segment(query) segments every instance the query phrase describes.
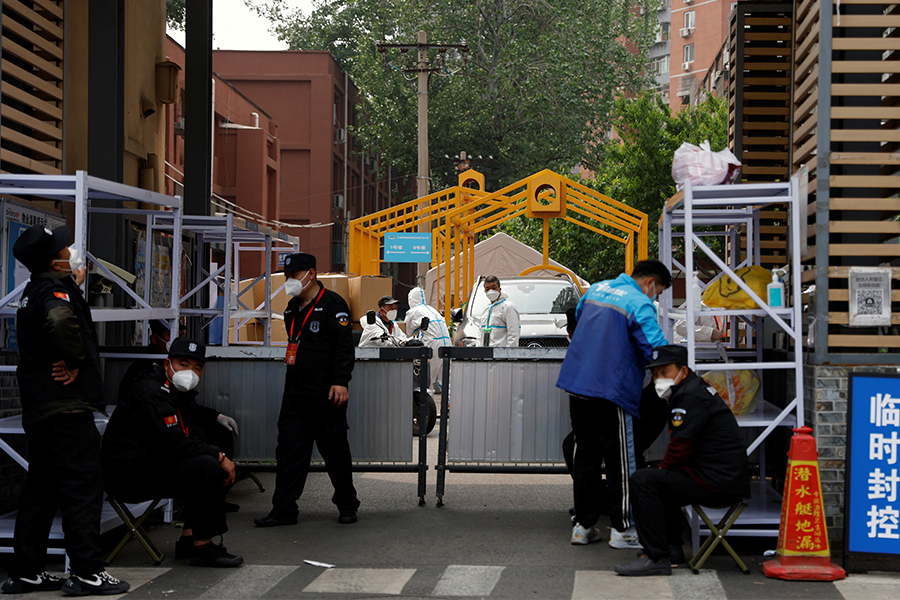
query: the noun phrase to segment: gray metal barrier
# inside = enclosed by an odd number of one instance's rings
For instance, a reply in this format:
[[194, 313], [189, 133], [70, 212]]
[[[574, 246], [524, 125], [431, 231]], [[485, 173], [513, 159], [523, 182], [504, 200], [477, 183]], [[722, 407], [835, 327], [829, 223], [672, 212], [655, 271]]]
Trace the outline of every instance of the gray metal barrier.
[[[429, 381], [428, 366], [431, 349], [427, 347], [404, 348], [355, 348], [356, 360], [349, 388], [348, 420], [350, 428], [348, 436], [356, 472], [419, 472], [418, 492], [420, 504], [424, 503], [426, 473], [427, 469], [426, 428], [420, 427], [418, 458], [414, 462], [411, 435], [413, 416], [413, 362], [421, 359], [420, 383]], [[198, 403], [233, 417], [238, 422], [240, 434], [235, 440], [235, 461], [239, 466], [261, 471], [274, 469], [278, 419], [285, 382], [284, 347], [208, 347]], [[121, 360], [114, 353], [104, 354], [106, 358], [105, 376], [108, 398], [114, 401], [122, 375], [132, 359]], [[315, 449], [311, 470], [322, 470], [321, 457]], [[425, 403], [421, 403], [420, 423], [425, 422]]]
[[483, 348], [445, 347], [439, 350], [444, 362], [445, 395], [442, 399], [437, 470], [437, 505], [442, 506], [447, 472], [566, 473], [561, 447], [562, 441], [571, 429], [568, 395], [555, 386], [559, 371], [566, 352], [564, 348]]

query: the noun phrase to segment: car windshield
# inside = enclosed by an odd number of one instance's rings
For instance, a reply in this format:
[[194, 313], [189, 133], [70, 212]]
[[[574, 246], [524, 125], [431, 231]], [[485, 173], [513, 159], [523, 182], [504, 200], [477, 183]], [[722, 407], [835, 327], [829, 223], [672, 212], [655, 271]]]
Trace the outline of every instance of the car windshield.
[[[576, 288], [569, 282], [564, 280], [549, 280], [537, 281], [533, 280], [509, 281], [501, 281], [501, 289], [516, 306], [520, 314], [564, 314], [568, 308], [576, 306], [579, 298]], [[471, 315], [477, 318], [481, 316], [489, 303], [481, 284], [477, 290], [473, 304]]]

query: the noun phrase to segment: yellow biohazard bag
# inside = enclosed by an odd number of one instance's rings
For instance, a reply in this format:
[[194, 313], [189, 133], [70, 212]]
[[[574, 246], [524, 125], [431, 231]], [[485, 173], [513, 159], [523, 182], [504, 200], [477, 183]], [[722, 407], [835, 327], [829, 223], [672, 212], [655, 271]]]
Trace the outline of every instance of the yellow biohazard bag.
[[755, 410], [761, 395], [760, 380], [755, 372], [747, 370], [730, 370], [726, 371], [709, 371], [701, 376], [708, 383], [713, 386], [735, 415], [740, 415]]
[[[711, 307], [730, 309], [755, 309], [759, 307], [741, 287], [728, 276], [724, 276], [707, 286], [702, 299], [705, 304]], [[759, 265], [749, 266], [735, 270], [735, 274], [747, 284], [761, 298], [765, 300], [767, 296], [767, 286], [772, 280], [772, 273]]]

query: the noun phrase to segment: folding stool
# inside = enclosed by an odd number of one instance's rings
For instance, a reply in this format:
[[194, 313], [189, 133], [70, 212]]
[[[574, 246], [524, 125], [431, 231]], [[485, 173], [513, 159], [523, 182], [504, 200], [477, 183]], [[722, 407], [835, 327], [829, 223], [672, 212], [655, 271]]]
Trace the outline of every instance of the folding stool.
[[136, 519], [124, 501], [119, 500], [107, 495], [106, 500], [119, 516], [126, 527], [127, 531], [124, 537], [107, 557], [106, 563], [110, 564], [121, 550], [131, 538], [137, 539], [153, 560], [154, 565], [159, 565], [166, 556], [155, 544], [143, 527], [143, 523], [152, 512], [161, 502], [162, 498], [153, 499], [145, 511]]
[[695, 574], [699, 574], [699, 570], [718, 544], [722, 544], [739, 568], [745, 574], [750, 574], [749, 570], [725, 538], [728, 531], [736, 521], [747, 505], [742, 499], [731, 505], [708, 507], [715, 509], [729, 508], [717, 525], [712, 522], [699, 505], [695, 504], [691, 507], [706, 524], [710, 531], [710, 534], [700, 547], [698, 551], [687, 564]]

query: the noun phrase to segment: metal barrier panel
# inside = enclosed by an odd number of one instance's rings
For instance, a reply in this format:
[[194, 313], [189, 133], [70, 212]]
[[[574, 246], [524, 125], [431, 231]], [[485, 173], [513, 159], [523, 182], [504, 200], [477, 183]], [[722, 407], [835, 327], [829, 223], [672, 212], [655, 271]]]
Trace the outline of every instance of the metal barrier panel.
[[450, 415], [448, 431], [448, 461], [558, 463], [563, 461], [561, 442], [571, 429], [568, 394], [555, 386], [562, 362], [555, 360], [479, 360], [473, 361], [453, 360], [450, 369]]
[[[284, 348], [236, 348], [208, 347], [208, 359], [205, 365], [197, 402], [233, 417], [238, 422], [240, 435], [235, 438], [235, 456], [240, 460], [274, 461], [277, 438], [277, 424], [285, 382]], [[348, 437], [354, 462], [413, 462], [412, 416], [413, 408], [413, 377], [412, 360], [417, 353], [416, 349], [357, 349], [357, 358], [349, 388], [348, 420], [350, 428]], [[109, 355], [105, 360], [105, 386], [109, 402], [114, 403], [121, 378], [131, 361]], [[314, 449], [314, 460], [321, 460], [320, 455]]]

